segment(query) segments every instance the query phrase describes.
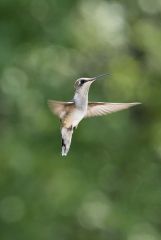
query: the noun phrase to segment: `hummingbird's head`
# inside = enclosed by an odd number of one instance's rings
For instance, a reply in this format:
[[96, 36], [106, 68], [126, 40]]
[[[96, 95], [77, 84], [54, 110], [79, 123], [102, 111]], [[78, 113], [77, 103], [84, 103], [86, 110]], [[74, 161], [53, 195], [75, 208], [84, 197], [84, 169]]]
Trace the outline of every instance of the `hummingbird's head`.
[[106, 75], [111, 75], [108, 73], [106, 74], [102, 74], [98, 76], [90, 78], [83, 78], [85, 77], [77, 79], [75, 83], [75, 89], [78, 91], [84, 92], [86, 90], [88, 91], [92, 83], [98, 79]]
[[75, 84], [75, 88], [76, 90], [85, 88], [89, 88], [89, 87], [91, 84], [94, 80], [92, 82], [92, 79], [90, 78], [86, 78], [82, 77], [84, 78], [80, 78], [76, 80]]

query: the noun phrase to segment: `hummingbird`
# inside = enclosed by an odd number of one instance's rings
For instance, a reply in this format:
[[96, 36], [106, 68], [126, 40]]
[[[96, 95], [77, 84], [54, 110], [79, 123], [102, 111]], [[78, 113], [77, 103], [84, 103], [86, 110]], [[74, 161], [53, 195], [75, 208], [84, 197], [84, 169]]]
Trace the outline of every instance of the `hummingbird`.
[[70, 148], [73, 132], [77, 127], [81, 120], [85, 118], [104, 115], [119, 111], [125, 109], [129, 108], [136, 105], [140, 104], [139, 102], [125, 103], [98, 102], [89, 102], [88, 99], [88, 95], [91, 84], [102, 77], [111, 74], [107, 73], [106, 74], [102, 74], [98, 76], [90, 78], [86, 78], [84, 77], [77, 79], [74, 86], [75, 86], [75, 91], [74, 96], [72, 101], [66, 102], [62, 101], [48, 100], [48, 105], [50, 109], [53, 113], [59, 117], [61, 125], [62, 152], [62, 156], [66, 156], [67, 155]]

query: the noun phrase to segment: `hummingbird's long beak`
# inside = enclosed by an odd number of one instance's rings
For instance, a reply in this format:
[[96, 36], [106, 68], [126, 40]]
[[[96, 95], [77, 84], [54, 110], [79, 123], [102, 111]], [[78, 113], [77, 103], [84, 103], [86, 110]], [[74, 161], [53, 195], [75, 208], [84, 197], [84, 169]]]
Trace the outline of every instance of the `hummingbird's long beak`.
[[89, 81], [94, 81], [102, 77], [108, 75], [112, 75], [109, 73], [105, 73], [107, 74], [102, 74], [97, 76], [90, 79]]

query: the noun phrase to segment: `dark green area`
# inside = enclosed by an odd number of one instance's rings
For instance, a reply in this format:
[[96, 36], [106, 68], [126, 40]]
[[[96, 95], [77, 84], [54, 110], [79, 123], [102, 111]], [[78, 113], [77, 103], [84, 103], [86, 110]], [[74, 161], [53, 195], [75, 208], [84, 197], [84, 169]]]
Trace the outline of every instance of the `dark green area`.
[[[0, 240], [7, 240], [97, 240], [161, 240], [161, 235], [161, 4], [159, 0], [122, 0], [118, 1], [92, 0], [77, 1], [71, 0], [0, 0], [0, 7], [0, 179]], [[71, 148], [69, 154], [65, 159], [61, 157], [59, 121], [56, 117], [52, 115], [47, 106], [47, 99], [68, 100], [72, 99], [74, 81], [81, 76], [90, 77], [107, 72], [113, 73], [111, 77], [93, 84], [90, 91], [90, 100], [118, 102], [142, 102], [143, 104], [128, 110], [102, 117], [84, 120], [74, 134]]]

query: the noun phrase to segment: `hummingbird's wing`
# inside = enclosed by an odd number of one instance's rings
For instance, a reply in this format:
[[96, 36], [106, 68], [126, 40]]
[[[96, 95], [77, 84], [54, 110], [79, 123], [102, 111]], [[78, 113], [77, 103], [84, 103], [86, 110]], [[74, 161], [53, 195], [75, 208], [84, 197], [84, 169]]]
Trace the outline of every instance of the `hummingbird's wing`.
[[48, 105], [51, 111], [61, 119], [74, 107], [74, 102], [64, 102], [52, 100], [48, 100]]
[[90, 117], [99, 116], [112, 113], [112, 112], [116, 112], [121, 110], [129, 108], [136, 105], [141, 104], [137, 102], [131, 103], [116, 103], [100, 102], [89, 102], [88, 105], [87, 113], [85, 117]]

